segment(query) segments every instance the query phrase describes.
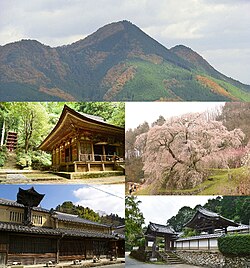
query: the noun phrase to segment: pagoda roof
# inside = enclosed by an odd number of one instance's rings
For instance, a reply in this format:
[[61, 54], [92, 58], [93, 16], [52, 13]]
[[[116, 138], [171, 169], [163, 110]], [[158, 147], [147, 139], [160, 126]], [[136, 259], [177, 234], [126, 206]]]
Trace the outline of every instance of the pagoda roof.
[[202, 231], [210, 231], [210, 230], [226, 228], [229, 226], [234, 226], [236, 227], [240, 225], [238, 224], [233, 221], [226, 218], [222, 216], [217, 213], [210, 211], [204, 208], [198, 208], [195, 214], [191, 220], [183, 226]]
[[17, 203], [24, 205], [24, 206], [37, 207], [40, 203], [45, 195], [43, 194], [38, 193], [34, 188], [35, 187], [31, 187], [31, 188], [26, 190], [19, 187], [19, 190], [17, 194]]
[[165, 225], [158, 224], [150, 222], [145, 233], [145, 235], [153, 236], [151, 235], [158, 236], [165, 236], [163, 235], [177, 236], [177, 234], [174, 230], [174, 229], [169, 226]]
[[124, 137], [124, 128], [120, 127], [107, 123], [100, 117], [86, 114], [78, 112], [69, 107], [65, 105], [62, 112], [60, 117], [57, 123], [50, 133], [41, 144], [38, 148], [45, 151], [52, 151], [54, 146], [59, 143], [64, 139], [68, 137], [74, 132], [76, 133], [79, 129], [87, 133], [95, 132], [97, 134], [103, 134], [111, 136], [119, 136]]

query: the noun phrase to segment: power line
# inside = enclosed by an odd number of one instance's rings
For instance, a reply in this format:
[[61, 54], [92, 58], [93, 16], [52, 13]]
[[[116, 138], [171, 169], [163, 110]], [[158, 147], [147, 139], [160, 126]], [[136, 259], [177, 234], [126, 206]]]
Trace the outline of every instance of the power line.
[[89, 185], [87, 186], [90, 188], [92, 188], [100, 191], [112, 196], [122, 199], [124, 199], [124, 197], [119, 196], [109, 192], [96, 187]]

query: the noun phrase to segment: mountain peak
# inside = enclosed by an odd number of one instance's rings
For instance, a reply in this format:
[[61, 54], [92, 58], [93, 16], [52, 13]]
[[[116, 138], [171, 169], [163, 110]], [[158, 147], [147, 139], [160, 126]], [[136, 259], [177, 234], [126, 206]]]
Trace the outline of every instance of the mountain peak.
[[[179, 100], [233, 100], [231, 96], [238, 89], [236, 97], [241, 100], [250, 101], [250, 87], [234, 81], [221, 74], [217, 71], [197, 53], [188, 47], [181, 45], [168, 49], [128, 20], [122, 20], [105, 25], [85, 38], [70, 45], [53, 48], [44, 45], [35, 40], [23, 40], [0, 48], [0, 92], [5, 100], [54, 100], [57, 96], [60, 100], [65, 98], [70, 99], [93, 101], [98, 100]], [[232, 90], [231, 84], [238, 88]], [[225, 91], [232, 92], [232, 94], [225, 94]], [[220, 84], [215, 86], [215, 82]], [[218, 79], [213, 81], [210, 79]]]

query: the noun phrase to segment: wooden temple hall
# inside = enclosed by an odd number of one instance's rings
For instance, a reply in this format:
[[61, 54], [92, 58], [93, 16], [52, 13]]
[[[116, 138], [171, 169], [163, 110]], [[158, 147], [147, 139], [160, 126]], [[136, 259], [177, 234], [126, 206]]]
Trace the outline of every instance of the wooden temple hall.
[[118, 257], [124, 257], [124, 235], [118, 233], [109, 226], [81, 218], [76, 215], [67, 214], [51, 210], [49, 211], [38, 206], [44, 196], [35, 191], [33, 187], [27, 190], [19, 189], [16, 202], [0, 198], [0, 267], [17, 263], [22, 265], [41, 264], [50, 262], [55, 263], [78, 260], [82, 260], [99, 256], [104, 257], [112, 255]]
[[77, 172], [108, 171], [119, 170], [119, 168], [124, 168], [124, 158], [125, 130], [123, 128], [106, 123], [101, 117], [94, 116], [77, 112], [65, 105], [58, 122], [54, 128], [38, 148], [40, 149], [52, 153], [52, 163], [53, 167], [56, 171]]

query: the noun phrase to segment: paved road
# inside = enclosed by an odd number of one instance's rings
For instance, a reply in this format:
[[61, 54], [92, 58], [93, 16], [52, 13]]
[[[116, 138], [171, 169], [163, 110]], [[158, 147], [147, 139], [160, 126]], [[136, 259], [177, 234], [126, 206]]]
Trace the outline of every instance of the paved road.
[[125, 263], [121, 264], [116, 264], [101, 266], [97, 266], [100, 268], [125, 268]]
[[126, 254], [126, 267], [131, 267], [133, 266], [137, 268], [159, 268], [163, 267], [176, 268], [199, 268], [199, 266], [188, 265], [186, 264], [168, 265], [150, 264], [143, 263], [129, 257], [127, 253]]

